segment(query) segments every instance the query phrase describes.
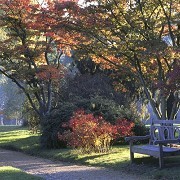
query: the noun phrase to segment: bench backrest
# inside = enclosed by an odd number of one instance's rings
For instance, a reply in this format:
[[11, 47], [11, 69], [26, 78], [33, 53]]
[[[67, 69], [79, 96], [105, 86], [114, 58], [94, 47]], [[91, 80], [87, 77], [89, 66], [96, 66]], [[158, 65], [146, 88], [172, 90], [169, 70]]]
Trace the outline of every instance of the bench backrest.
[[150, 144], [152, 144], [155, 142], [153, 141], [160, 140], [169, 140], [180, 139], [180, 120], [153, 120], [151, 121], [150, 132], [151, 137], [150, 140]]

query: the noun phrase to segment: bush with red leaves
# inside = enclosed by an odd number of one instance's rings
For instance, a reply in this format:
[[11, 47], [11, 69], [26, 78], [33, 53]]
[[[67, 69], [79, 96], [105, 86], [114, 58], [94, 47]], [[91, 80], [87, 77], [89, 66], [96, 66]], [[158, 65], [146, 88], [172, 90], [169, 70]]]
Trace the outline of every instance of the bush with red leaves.
[[80, 149], [83, 153], [95, 152], [102, 153], [107, 152], [110, 150], [111, 142], [118, 137], [123, 137], [127, 135], [131, 135], [132, 133], [132, 128], [134, 127], [134, 123], [130, 122], [125, 119], [119, 120], [121, 119], [118, 119], [115, 125], [113, 125], [106, 121], [101, 116], [95, 117], [91, 114], [86, 114], [83, 110], [79, 110], [75, 112], [74, 113], [69, 122], [69, 123], [62, 125], [65, 127], [69, 129], [62, 134], [58, 135], [59, 139], [67, 142], [68, 146], [72, 146], [71, 147]]

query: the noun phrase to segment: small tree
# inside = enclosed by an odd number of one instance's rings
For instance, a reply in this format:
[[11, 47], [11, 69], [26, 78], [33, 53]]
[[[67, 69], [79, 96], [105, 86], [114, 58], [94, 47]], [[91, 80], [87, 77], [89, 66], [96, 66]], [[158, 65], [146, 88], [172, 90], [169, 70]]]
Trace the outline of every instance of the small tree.
[[[57, 90], [55, 87], [64, 76], [65, 71], [63, 66], [58, 62], [65, 49], [64, 43], [70, 41], [70, 38], [66, 38], [65, 37], [61, 47], [58, 37], [61, 37], [61, 33], [65, 36], [64, 26], [58, 29], [58, 34], [52, 31], [52, 26], [56, 24], [51, 17], [52, 12], [56, 9], [54, 1], [48, 1], [46, 8], [37, 1], [25, 0], [0, 0], [1, 7], [0, 18], [0, 30], [3, 31], [4, 35], [0, 40], [1, 45], [0, 50], [0, 72], [14, 82], [21, 90], [25, 95], [33, 109], [39, 117], [41, 126], [47, 118], [56, 100], [53, 96], [53, 91]], [[58, 14], [61, 19], [62, 25], [67, 23], [63, 20], [65, 17], [65, 12], [61, 10]]]

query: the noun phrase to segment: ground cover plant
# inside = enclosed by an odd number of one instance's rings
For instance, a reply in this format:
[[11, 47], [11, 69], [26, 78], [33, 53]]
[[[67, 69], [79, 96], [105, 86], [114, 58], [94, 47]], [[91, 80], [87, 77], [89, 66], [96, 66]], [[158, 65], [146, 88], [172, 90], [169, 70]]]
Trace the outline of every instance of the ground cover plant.
[[121, 171], [129, 173], [134, 173], [145, 179], [145, 178], [160, 179], [175, 179], [173, 180], [179, 179], [180, 175], [180, 157], [170, 158], [166, 159], [166, 161], [169, 161], [166, 168], [162, 170], [159, 170], [158, 165], [158, 159], [156, 159], [141, 155], [136, 155], [135, 164], [132, 166], [129, 165], [129, 145], [119, 146], [113, 146], [110, 153], [98, 153], [80, 154], [79, 151], [70, 149], [69, 148], [63, 149], [57, 149], [45, 150], [40, 148], [38, 141], [39, 135], [32, 134], [28, 130], [24, 128], [15, 127], [6, 127], [0, 126], [0, 147], [3, 148], [18, 150], [34, 155], [56, 160], [66, 161], [71, 162], [78, 164], [83, 164], [95, 166], [99, 166], [111, 168]]
[[4, 166], [0, 167], [0, 179], [7, 180], [12, 180], [16, 179], [21, 180], [27, 179], [25, 180], [42, 180], [42, 178], [28, 174], [24, 172], [23, 172], [19, 169], [9, 166]]

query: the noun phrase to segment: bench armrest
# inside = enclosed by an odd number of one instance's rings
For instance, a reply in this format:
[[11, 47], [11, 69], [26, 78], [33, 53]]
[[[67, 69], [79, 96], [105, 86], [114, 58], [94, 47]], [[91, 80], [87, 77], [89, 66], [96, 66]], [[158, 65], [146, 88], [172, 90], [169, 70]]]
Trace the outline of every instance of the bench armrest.
[[172, 140], [158, 140], [154, 141], [154, 144], [157, 145], [157, 144], [162, 145], [171, 144], [176, 143], [180, 143], [180, 139], [174, 139]]
[[150, 139], [150, 135], [145, 135], [147, 136], [137, 136], [125, 137], [125, 140], [126, 142], [131, 141], [136, 141], [141, 140]]

